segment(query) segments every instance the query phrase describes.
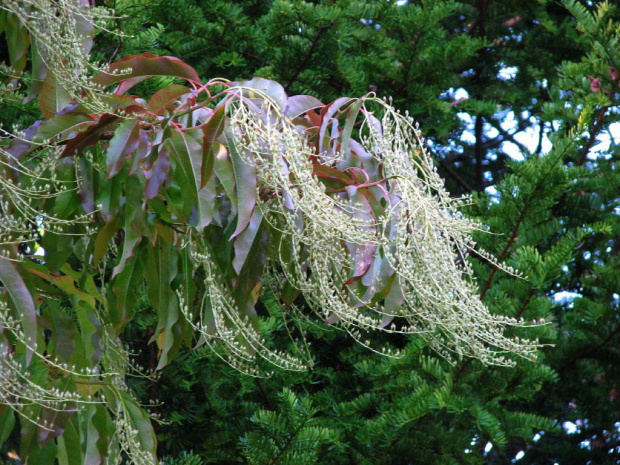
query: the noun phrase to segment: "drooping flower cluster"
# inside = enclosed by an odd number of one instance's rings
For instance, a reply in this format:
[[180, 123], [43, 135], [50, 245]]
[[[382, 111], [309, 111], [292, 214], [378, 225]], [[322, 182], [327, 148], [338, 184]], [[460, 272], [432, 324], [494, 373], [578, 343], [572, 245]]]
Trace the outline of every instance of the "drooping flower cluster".
[[[469, 264], [458, 259], [460, 252], [472, 246], [472, 233], [480, 227], [457, 210], [463, 201], [449, 196], [425, 148], [419, 131], [411, 119], [397, 112], [386, 102], [370, 97], [350, 103], [342, 112], [348, 121], [341, 129], [335, 117], [328, 128], [317, 127], [309, 114], [287, 115], [286, 108], [266, 94], [240, 87], [231, 89], [229, 141], [242, 155], [243, 161], [255, 169], [258, 181], [257, 208], [277, 239], [272, 243], [269, 257], [277, 264], [266, 269], [275, 275], [264, 279], [279, 292], [284, 281], [301, 292], [306, 300], [327, 322], [336, 322], [364, 344], [364, 333], [377, 329], [392, 332], [419, 333], [442, 354], [475, 357], [492, 364], [513, 364], [503, 355], [513, 353], [533, 359], [539, 343], [503, 336], [504, 327], [528, 324], [491, 313], [480, 300]], [[360, 119], [359, 142], [350, 138], [350, 127]], [[369, 108], [373, 103], [379, 120]]]
[[52, 114], [61, 109], [72, 100], [80, 102], [92, 111], [104, 111], [110, 108], [102, 100], [102, 89], [92, 83], [89, 78], [95, 66], [90, 59], [90, 50], [92, 46], [95, 27], [105, 27], [105, 21], [114, 17], [103, 7], [92, 8], [90, 0], [3, 0], [0, 4], [0, 9], [6, 10], [12, 31], [19, 46], [13, 53], [17, 54], [12, 65], [15, 69], [6, 68], [3, 72], [13, 77], [13, 83], [17, 83], [25, 66], [29, 45], [32, 50], [32, 83], [30, 87], [30, 97], [36, 96], [42, 89], [44, 94], [55, 94], [56, 103], [61, 105], [56, 108], [45, 108]]

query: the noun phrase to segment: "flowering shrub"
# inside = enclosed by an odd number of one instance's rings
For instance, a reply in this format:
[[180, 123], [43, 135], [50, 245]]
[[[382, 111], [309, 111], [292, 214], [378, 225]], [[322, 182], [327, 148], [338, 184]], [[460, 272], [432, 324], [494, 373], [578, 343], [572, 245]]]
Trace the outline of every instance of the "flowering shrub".
[[[302, 333], [289, 351], [273, 349], [264, 337], [256, 304], [261, 295], [279, 303], [279, 314], [290, 321], [315, 315], [323, 322], [338, 325], [363, 344], [370, 345], [368, 332], [418, 333], [446, 358], [476, 357], [488, 364], [512, 365], [508, 352], [534, 360], [538, 343], [504, 336], [503, 329], [524, 322], [491, 314], [481, 302], [464, 254], [474, 246], [470, 234], [479, 227], [458, 212], [461, 202], [448, 196], [412, 120], [370, 94], [360, 99], [341, 98], [326, 106], [311, 96], [288, 96], [278, 83], [257, 78], [236, 84], [214, 79], [203, 85], [195, 70], [177, 58], [145, 54], [123, 58], [90, 78], [68, 79], [65, 67], [54, 68], [41, 95], [41, 109], [46, 117], [0, 148], [0, 350], [0, 413], [10, 432], [17, 411], [24, 436], [43, 449], [57, 436], [58, 454], [68, 454], [73, 442], [97, 461], [118, 460], [126, 453], [136, 463], [154, 463], [155, 437], [147, 414], [133, 398], [124, 378], [142, 370], [133, 366], [119, 336], [134, 315], [138, 293], [143, 287], [159, 318], [152, 340], [159, 349], [157, 369], [166, 366], [184, 345], [208, 344], [233, 365], [258, 376], [254, 360], [258, 356], [285, 370], [303, 370], [313, 364]], [[138, 83], [156, 74], [182, 79], [144, 98], [129, 93]], [[377, 348], [388, 355], [399, 355], [385, 346]], [[81, 48], [76, 38], [70, 45]]]

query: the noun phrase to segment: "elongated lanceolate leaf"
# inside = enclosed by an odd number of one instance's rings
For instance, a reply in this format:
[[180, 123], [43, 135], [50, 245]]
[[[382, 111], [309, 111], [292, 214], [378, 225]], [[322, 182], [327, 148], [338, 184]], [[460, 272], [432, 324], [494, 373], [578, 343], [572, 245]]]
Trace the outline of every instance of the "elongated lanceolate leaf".
[[302, 114], [313, 108], [321, 107], [323, 105], [321, 101], [314, 97], [307, 95], [296, 95], [288, 98], [285, 105], [284, 110], [284, 115], [293, 119]]
[[257, 179], [256, 168], [245, 163], [236, 147], [232, 136], [227, 133], [228, 146], [232, 162], [236, 185], [237, 195], [237, 225], [235, 230], [230, 239], [235, 237], [245, 230], [249, 223], [256, 204], [256, 191]]
[[[364, 227], [367, 231], [371, 233], [375, 231], [375, 218], [370, 203], [366, 197], [356, 186], [347, 186], [346, 190], [352, 203], [350, 215], [355, 218], [364, 220], [369, 225]], [[355, 278], [364, 275], [372, 263], [377, 247], [372, 244], [356, 244], [347, 242], [346, 244], [351, 256], [353, 263], [353, 272], [351, 277]]]
[[[107, 86], [136, 77], [165, 76], [171, 76], [181, 78], [198, 83], [200, 79], [196, 70], [181, 60], [177, 58], [169, 56], [158, 56], [148, 53], [124, 57], [109, 66], [109, 72], [103, 72], [96, 75], [91, 80], [96, 84]], [[128, 87], [122, 89], [127, 92]]]
[[138, 148], [139, 142], [139, 125], [136, 120], [128, 119], [119, 124], [115, 131], [108, 148], [106, 152], [107, 178], [113, 177], [121, 170], [128, 156]]
[[344, 160], [347, 166], [351, 166], [351, 155], [349, 145], [354, 126], [357, 120], [357, 118], [364, 101], [363, 99], [359, 99], [350, 106], [348, 111], [340, 140], [341, 145], [340, 150], [344, 156]]
[[216, 140], [223, 132], [225, 124], [225, 105], [219, 105], [206, 123], [203, 128], [203, 149], [201, 169], [200, 186], [201, 188], [205, 186], [213, 173], [214, 162], [217, 154], [217, 147]]
[[185, 86], [176, 84], [172, 84], [161, 89], [154, 93], [152, 97], [148, 100], [147, 109], [151, 112], [158, 115], [163, 114], [164, 110], [172, 103], [178, 100], [183, 95], [191, 93], [191, 90]]
[[17, 268], [16, 263], [3, 256], [0, 255], [0, 280], [3, 286], [8, 292], [21, 318], [22, 327], [26, 340], [30, 342], [26, 354], [26, 361], [29, 365], [33, 352], [31, 348], [36, 344], [37, 336], [37, 320], [34, 300]]
[[105, 114], [100, 117], [100, 120], [88, 127], [85, 131], [79, 133], [68, 141], [62, 153], [61, 157], [69, 157], [82, 152], [85, 148], [96, 144], [100, 141], [102, 134], [114, 128], [121, 120], [121, 118], [115, 115]]
[[247, 228], [234, 239], [234, 248], [235, 256], [233, 260], [233, 267], [238, 274], [240, 274], [248, 256], [251, 247], [255, 240], [263, 218], [262, 212], [258, 209], [255, 209], [253, 213]]
[[5, 13], [6, 28], [4, 32], [6, 36], [6, 43], [8, 47], [8, 52], [12, 68], [18, 72], [23, 71], [27, 63], [28, 48], [30, 44], [30, 38], [27, 29], [15, 15], [11, 14]]
[[251, 90], [243, 89], [243, 95], [250, 98], [258, 98], [263, 99], [265, 94], [276, 103], [277, 103], [280, 109], [284, 110], [287, 102], [287, 96], [283, 86], [277, 82], [260, 77], [256, 77], [247, 81], [242, 81], [238, 83], [233, 83], [233, 85], [237, 85], [244, 88], [254, 89], [258, 92], [254, 92]]
[[155, 461], [156, 454], [157, 440], [152, 426], [151, 419], [145, 410], [138, 405], [128, 392], [123, 391], [119, 391], [120, 400], [122, 405], [122, 409], [125, 413], [129, 422], [129, 426], [131, 430], [136, 432], [136, 438], [140, 444], [140, 449], [150, 454]]
[[89, 115], [79, 109], [77, 105], [72, 105], [50, 117], [50, 119], [42, 122], [32, 140], [36, 142], [42, 142], [53, 138], [63, 133], [67, 135], [71, 132], [81, 130], [88, 125], [94, 123], [94, 119]]
[[326, 151], [329, 145], [328, 141], [325, 140], [325, 134], [330, 124], [334, 121], [333, 117], [341, 108], [352, 100], [351, 98], [341, 97], [336, 100], [332, 103], [324, 108], [321, 113], [322, 122], [319, 131], [319, 138], [317, 142], [317, 147], [320, 154]]
[[161, 187], [167, 179], [170, 168], [170, 150], [167, 144], [159, 145], [158, 153], [157, 157], [148, 173], [148, 178], [145, 186], [144, 193], [146, 200], [150, 200], [157, 196]]
[[180, 172], [180, 179], [177, 180], [187, 194], [184, 200], [191, 202], [191, 208], [195, 213], [195, 221], [190, 221], [200, 230], [210, 224], [213, 216], [214, 202], [214, 191], [213, 196], [204, 194], [211, 191], [208, 184], [201, 188], [201, 183], [200, 178], [202, 158], [202, 147], [200, 143], [191, 136], [181, 131], [173, 131], [169, 139], [165, 142], [169, 147], [178, 169], [174, 172]]
[[182, 329], [180, 319], [183, 318], [180, 312], [177, 296], [171, 285], [178, 272], [178, 255], [175, 247], [160, 236], [155, 247], [150, 247], [147, 259], [147, 265], [145, 269], [149, 299], [158, 312], [158, 324], [152, 339], [157, 342], [160, 352], [158, 369], [163, 368], [174, 357], [182, 342]]

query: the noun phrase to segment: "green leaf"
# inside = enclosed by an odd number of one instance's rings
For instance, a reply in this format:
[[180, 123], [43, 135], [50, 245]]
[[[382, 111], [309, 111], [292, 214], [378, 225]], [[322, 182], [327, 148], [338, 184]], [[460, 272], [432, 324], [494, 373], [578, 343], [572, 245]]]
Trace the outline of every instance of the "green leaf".
[[76, 363], [85, 356], [83, 351], [83, 347], [79, 344], [79, 332], [72, 316], [68, 316], [61, 310], [59, 301], [55, 299], [46, 299], [44, 309], [44, 311], [41, 316], [41, 326], [50, 333], [48, 337], [49, 341], [46, 346], [46, 350], [49, 355], [57, 358], [66, 363]]
[[127, 183], [127, 178], [122, 176], [116, 176], [102, 183], [101, 182], [97, 195], [96, 201], [100, 208], [99, 212], [104, 220], [104, 221], [109, 222], [113, 220], [119, 213], [121, 202], [121, 198], [123, 191], [123, 186]]
[[11, 14], [5, 14], [6, 28], [5, 32], [6, 36], [6, 43], [8, 48], [8, 52], [12, 68], [19, 72], [23, 71], [26, 67], [28, 50], [30, 43], [30, 37], [27, 29], [15, 15]]
[[87, 359], [90, 363], [89, 367], [99, 362], [102, 354], [101, 335], [102, 324], [97, 317], [96, 301], [93, 295], [77, 288], [75, 280], [69, 275], [56, 276], [51, 275], [51, 283], [63, 290], [71, 300], [80, 328], [80, 333], [85, 354]]
[[32, 348], [36, 343], [38, 330], [37, 325], [37, 318], [35, 304], [32, 296], [14, 261], [9, 260], [5, 255], [0, 255], [0, 280], [5, 288], [8, 292], [18, 312], [21, 322], [24, 336], [29, 343], [29, 346], [26, 351], [26, 363], [29, 364], [32, 358], [33, 353]]
[[15, 416], [16, 414], [14, 410], [4, 403], [3, 405], [0, 405], [0, 444], [3, 444], [7, 440], [11, 433], [16, 423]]
[[110, 221], [106, 222], [103, 228], [99, 232], [96, 237], [93, 252], [93, 256], [92, 258], [93, 264], [98, 264], [108, 250], [110, 240], [113, 238], [116, 233], [117, 229], [118, 221], [118, 217], [116, 216]]
[[102, 405], [87, 404], [84, 409], [80, 412], [79, 416], [81, 420], [81, 438], [84, 445], [84, 465], [100, 465], [104, 463], [104, 456], [98, 445], [100, 438], [105, 437], [106, 431], [100, 428], [102, 422], [96, 422], [95, 418], [97, 414], [101, 415]]
[[39, 106], [44, 117], [48, 119], [53, 117], [56, 114], [71, 104], [72, 98], [66, 90], [57, 84], [56, 77], [49, 72], [43, 81], [39, 95]]
[[122, 244], [122, 252], [115, 267], [112, 272], [113, 277], [122, 271], [126, 265], [134, 256], [134, 252], [144, 235], [148, 235], [148, 227], [146, 224], [145, 216], [140, 199], [140, 184], [136, 182], [129, 182], [126, 186], [126, 196], [127, 200], [124, 206], [123, 213], [123, 226], [124, 238]]
[[176, 248], [160, 235], [155, 246], [149, 248], [145, 273], [148, 289], [149, 300], [158, 312], [158, 324], [151, 341], [156, 341], [160, 350], [160, 355], [157, 369], [164, 368], [177, 353], [182, 343], [183, 321], [178, 302], [177, 296], [171, 286], [178, 273], [178, 254]]
[[62, 267], [73, 252], [74, 239], [70, 237], [50, 231], [46, 231], [42, 240], [42, 245], [46, 253], [46, 264], [50, 270], [57, 271]]
[[64, 434], [57, 438], [58, 450], [58, 461], [59, 465], [83, 465], [85, 462], [79, 432], [79, 428], [77, 425], [77, 417], [73, 417], [66, 425]]
[[144, 276], [144, 270], [143, 253], [146, 242], [141, 242], [134, 250], [134, 255], [133, 259], [128, 261], [121, 272], [116, 275], [111, 286], [112, 292], [109, 296], [109, 320], [119, 332], [124, 328], [127, 323], [131, 320], [135, 312], [136, 303], [139, 296], [138, 290], [143, 282]]
[[126, 412], [131, 428], [137, 432], [137, 438], [140, 444], [140, 449], [149, 453], [155, 460], [156, 454], [157, 440], [149, 416], [145, 410], [139, 406], [129, 393], [122, 391], [118, 391], [124, 412]]

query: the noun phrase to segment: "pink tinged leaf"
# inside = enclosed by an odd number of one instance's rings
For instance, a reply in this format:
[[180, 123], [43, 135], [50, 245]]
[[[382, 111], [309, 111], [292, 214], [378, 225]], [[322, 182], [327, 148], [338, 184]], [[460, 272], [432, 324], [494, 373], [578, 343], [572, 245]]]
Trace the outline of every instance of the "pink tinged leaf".
[[[404, 302], [404, 297], [401, 284], [399, 278], [397, 277], [391, 288], [390, 292], [386, 296], [384, 300], [384, 304], [383, 311], [386, 315], [396, 315], [398, 311], [402, 306]], [[383, 327], [389, 323], [389, 322], [382, 321]]]
[[60, 157], [68, 157], [82, 153], [83, 150], [88, 147], [97, 144], [100, 140], [102, 135], [107, 131], [113, 129], [115, 125], [121, 121], [120, 117], [113, 115], [105, 114], [100, 117], [98, 121], [89, 126], [86, 130], [76, 134], [73, 138], [69, 139]]
[[610, 73], [610, 77], [612, 81], [616, 81], [620, 79], [620, 73], [617, 69], [617, 68], [609, 66], [608, 68]]
[[379, 324], [378, 323], [377, 328], [382, 329], [386, 327], [393, 321], [394, 317], [395, 316], [389, 315], [383, 315], [381, 320]]
[[361, 299], [364, 302], [369, 302], [376, 298], [379, 295], [389, 290], [392, 284], [395, 271], [391, 266], [388, 260], [384, 257], [380, 251], [377, 251], [373, 261], [367, 272], [363, 275], [361, 280], [363, 285], [367, 286], [367, 290]]
[[325, 321], [326, 323], [331, 325], [332, 324], [339, 322], [341, 318], [337, 315], [335, 314], [331, 314]]
[[89, 54], [93, 44], [94, 30], [94, 23], [90, 16], [91, 0], [77, 0], [83, 11], [81, 12], [77, 11], [73, 16], [76, 36], [83, 40], [82, 45], [85, 54]]
[[262, 213], [259, 209], [255, 209], [246, 229], [235, 238], [234, 243], [234, 248], [235, 256], [233, 260], [233, 267], [239, 275], [244, 265], [261, 224], [263, 217]]
[[288, 98], [286, 102], [284, 109], [284, 115], [294, 119], [295, 118], [311, 109], [316, 108], [323, 106], [322, 102], [320, 102], [317, 98], [307, 95], [299, 95], [297, 96], [293, 96]]
[[348, 167], [351, 165], [351, 151], [349, 147], [354, 126], [356, 122], [364, 101], [363, 99], [358, 99], [349, 107], [340, 139], [341, 143], [341, 151], [344, 155], [344, 161]]
[[137, 120], [130, 119], [124, 121], [117, 126], [106, 153], [107, 180], [115, 176], [123, 167], [129, 155], [138, 149], [139, 142], [139, 125]]
[[334, 115], [345, 105], [352, 101], [352, 98], [341, 97], [322, 109], [321, 114], [321, 123], [319, 131], [319, 138], [317, 142], [318, 146], [317, 146], [319, 153], [326, 151], [329, 144], [325, 139], [325, 135], [329, 126], [330, 126]]
[[231, 157], [235, 179], [237, 194], [237, 225], [235, 231], [231, 236], [231, 240], [245, 230], [249, 223], [253, 213], [256, 204], [257, 196], [256, 188], [257, 184], [257, 176], [256, 167], [252, 166], [246, 164], [237, 150], [233, 139], [230, 134], [227, 134], [228, 147]]
[[39, 127], [44, 121], [41, 120], [36, 122], [24, 131], [24, 138], [13, 138], [10, 144], [6, 150], [7, 152], [17, 159], [35, 149], [37, 147], [29, 142], [35, 137]]
[[213, 174], [214, 163], [217, 151], [216, 139], [222, 134], [225, 126], [225, 104], [219, 104], [203, 128], [203, 145], [200, 182], [200, 187], [204, 187]]
[[123, 95], [138, 84], [148, 79], [153, 76], [138, 76], [136, 77], [129, 78], [120, 82], [116, 89], [114, 90], [114, 94], [119, 95]]
[[[25, 338], [28, 342], [28, 346], [26, 350], [26, 363], [29, 364], [32, 358], [33, 350], [37, 340], [37, 318], [34, 300], [14, 261], [9, 260], [6, 256], [0, 254], [0, 280], [7, 291], [17, 310], [20, 317]], [[16, 248], [10, 249], [10, 255], [16, 256]], [[6, 251], [5, 247], [2, 251]]]
[[[196, 70], [178, 58], [167, 56], [158, 56], [148, 53], [144, 53], [140, 55], [127, 56], [114, 63], [109, 66], [108, 72], [103, 72], [96, 75], [92, 78], [93, 83], [104, 86], [108, 86], [114, 84], [133, 78], [139, 77], [162, 76], [171, 76], [181, 78], [196, 83], [200, 83], [200, 79]], [[124, 91], [128, 90], [129, 86], [124, 86]]]
[[[289, 179], [290, 173], [287, 161], [283, 154], [278, 154], [278, 160], [280, 165], [280, 169], [282, 174], [285, 179]], [[283, 188], [282, 191], [282, 196], [283, 202], [285, 207], [291, 211], [295, 209], [295, 205], [291, 196], [288, 190]]]
[[138, 132], [138, 146], [135, 154], [133, 158], [133, 162], [131, 167], [130, 167], [128, 175], [132, 175], [136, 173], [142, 161], [147, 158], [150, 153], [151, 149], [148, 133], [144, 130], [140, 128]]
[[602, 87], [601, 82], [599, 78], [595, 78], [592, 76], [588, 76], [588, 78], [590, 82], [590, 88], [591, 92], [596, 93], [602, 91]]
[[367, 174], [371, 181], [379, 181], [379, 165], [376, 159], [369, 153], [365, 149], [362, 145], [354, 139], [350, 139], [349, 144], [352, 155], [356, 156], [361, 162], [361, 166]]
[[368, 112], [364, 112], [364, 116], [370, 125], [372, 126], [373, 130], [378, 136], [381, 139], [383, 133], [382, 126], [382, 125], [378, 118], [375, 117], [372, 113]]
[[[37, 439], [41, 447], [45, 447], [51, 439], [53, 439], [64, 434], [66, 425], [70, 418], [77, 410], [76, 406], [71, 406], [65, 403], [62, 409], [52, 408], [47, 407], [44, 405], [39, 416], [40, 420], [48, 427], [45, 428], [39, 427], [37, 431]], [[62, 392], [65, 383], [60, 380], [62, 382], [56, 382], [54, 387], [58, 388]]]
[[256, 77], [247, 81], [242, 81], [238, 83], [233, 83], [233, 85], [240, 86], [246, 88], [255, 89], [259, 92], [254, 92], [251, 90], [244, 89], [243, 95], [250, 98], [263, 98], [264, 93], [278, 105], [280, 109], [284, 109], [287, 102], [287, 95], [282, 85], [274, 81], [259, 77]]
[[[350, 278], [363, 276], [372, 264], [377, 247], [372, 244], [357, 244], [347, 242], [346, 244], [353, 262], [353, 272]], [[374, 226], [375, 218], [370, 203], [366, 197], [354, 186], [347, 186], [346, 189], [350, 199], [355, 205], [349, 213], [349, 214], [357, 219], [360, 219], [366, 222], [368, 226], [362, 227], [368, 232], [372, 233], [376, 230]]]
[[154, 93], [148, 102], [147, 107], [148, 110], [153, 113], [159, 115], [163, 114], [164, 110], [179, 99], [183, 95], [190, 94], [191, 90], [185, 86], [176, 84], [172, 84], [161, 89]]
[[64, 135], [68, 136], [71, 132], [82, 130], [91, 124], [95, 121], [92, 117], [80, 111], [75, 105], [66, 108], [62, 111], [57, 113], [50, 118], [42, 123], [32, 140], [35, 142], [42, 142], [53, 138], [60, 135]]
[[170, 152], [167, 146], [163, 144], [159, 146], [158, 155], [152, 167], [148, 173], [148, 178], [145, 185], [144, 194], [147, 201], [152, 199], [158, 195], [160, 189], [167, 179], [170, 167]]
[[230, 201], [233, 212], [236, 212], [237, 208], [237, 195], [235, 187], [235, 177], [231, 159], [228, 155], [226, 147], [218, 142], [216, 142], [214, 149], [218, 151], [215, 152], [214, 165], [214, 172], [217, 177]]

